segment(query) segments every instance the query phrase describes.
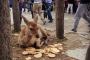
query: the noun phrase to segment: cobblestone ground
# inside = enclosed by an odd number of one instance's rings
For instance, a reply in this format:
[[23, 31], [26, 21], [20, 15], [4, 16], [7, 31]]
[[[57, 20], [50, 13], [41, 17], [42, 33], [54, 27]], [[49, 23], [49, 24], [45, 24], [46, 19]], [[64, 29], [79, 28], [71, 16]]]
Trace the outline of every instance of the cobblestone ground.
[[[64, 23], [65, 32], [65, 36], [67, 40], [63, 42], [63, 44], [64, 42], [66, 49], [67, 47], [66, 52], [65, 54], [69, 56], [73, 57], [79, 60], [84, 60], [87, 48], [87, 47], [89, 44], [89, 40], [90, 40], [88, 31], [89, 31], [88, 27], [88, 23], [82, 19], [80, 21], [78, 28], [78, 32], [77, 33], [71, 32], [71, 30], [73, 25], [74, 19], [73, 21], [74, 13], [73, 15], [67, 14], [65, 13], [64, 19], [65, 25]], [[52, 13], [54, 21], [53, 23], [48, 23], [48, 19], [44, 19], [47, 21], [46, 25], [43, 25], [41, 20], [38, 21], [38, 23], [42, 25], [45, 29], [49, 30], [53, 33], [50, 33], [55, 36], [56, 27], [54, 26], [56, 26], [55, 21], [56, 21], [55, 18], [55, 14], [53, 11]], [[25, 12], [22, 14], [26, 17], [28, 18], [26, 19], [32, 20], [30, 12]], [[12, 12], [11, 13], [11, 23], [13, 26]], [[21, 23], [22, 26], [26, 24], [22, 21], [22, 25]]]

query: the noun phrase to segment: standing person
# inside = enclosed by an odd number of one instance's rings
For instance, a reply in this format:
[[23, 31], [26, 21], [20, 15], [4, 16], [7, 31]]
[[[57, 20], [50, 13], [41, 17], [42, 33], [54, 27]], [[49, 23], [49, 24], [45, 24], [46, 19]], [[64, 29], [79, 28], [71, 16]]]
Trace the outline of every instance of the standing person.
[[73, 32], [77, 32], [77, 28], [81, 17], [83, 17], [89, 24], [90, 26], [90, 13], [88, 16], [88, 14], [90, 11], [90, 9], [89, 11], [90, 7], [89, 9], [86, 7], [90, 6], [90, 0], [80, 0], [80, 4], [78, 6], [76, 13], [74, 17], [75, 23], [74, 21], [74, 26], [72, 30]]
[[73, 14], [73, 5], [75, 1], [73, 0], [67, 0], [68, 4], [67, 11], [67, 13], [69, 13], [69, 9], [70, 9], [70, 13]]
[[39, 15], [44, 25], [45, 23], [44, 18], [42, 16], [42, 0], [34, 0], [33, 7], [33, 14], [34, 16], [33, 17], [36, 23], [38, 22], [38, 15]]
[[46, 4], [46, 12], [48, 17], [49, 23], [52, 23], [53, 21], [51, 13], [52, 1], [53, 0], [45, 0]]

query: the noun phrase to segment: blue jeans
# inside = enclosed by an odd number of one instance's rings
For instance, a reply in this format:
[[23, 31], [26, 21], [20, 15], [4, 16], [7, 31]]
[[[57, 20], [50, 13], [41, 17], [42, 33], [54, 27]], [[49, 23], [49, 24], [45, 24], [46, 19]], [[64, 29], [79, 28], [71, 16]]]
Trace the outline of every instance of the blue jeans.
[[51, 9], [51, 5], [53, 4], [49, 3], [46, 3], [46, 9], [47, 15], [49, 20], [52, 21], [53, 19], [52, 20]]

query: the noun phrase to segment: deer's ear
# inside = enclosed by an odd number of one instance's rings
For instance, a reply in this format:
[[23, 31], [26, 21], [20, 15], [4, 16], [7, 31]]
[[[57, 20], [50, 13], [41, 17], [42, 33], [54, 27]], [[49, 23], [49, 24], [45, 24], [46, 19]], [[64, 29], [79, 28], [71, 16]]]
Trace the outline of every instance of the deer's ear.
[[30, 20], [26, 19], [26, 17], [22, 15], [21, 17], [22, 17], [26, 25], [30, 24], [29, 23], [29, 21]]

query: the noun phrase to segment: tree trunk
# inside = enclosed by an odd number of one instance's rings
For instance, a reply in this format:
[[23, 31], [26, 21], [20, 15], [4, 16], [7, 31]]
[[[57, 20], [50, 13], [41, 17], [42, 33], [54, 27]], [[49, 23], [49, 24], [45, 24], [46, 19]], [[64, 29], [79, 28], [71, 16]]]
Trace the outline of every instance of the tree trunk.
[[11, 60], [11, 58], [10, 54], [11, 56], [10, 51], [11, 51], [10, 46], [11, 32], [10, 19], [9, 8], [8, 4], [8, 0], [0, 0], [0, 60]]
[[21, 22], [20, 17], [19, 4], [19, 0], [13, 0], [13, 18], [14, 24], [14, 28], [13, 32], [19, 32], [21, 29]]
[[57, 38], [62, 39], [64, 38], [64, 0], [57, 0], [55, 1], [56, 3], [56, 34]]
[[87, 50], [86, 57], [86, 59], [84, 60], [90, 60], [90, 45]]

